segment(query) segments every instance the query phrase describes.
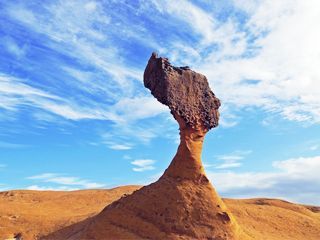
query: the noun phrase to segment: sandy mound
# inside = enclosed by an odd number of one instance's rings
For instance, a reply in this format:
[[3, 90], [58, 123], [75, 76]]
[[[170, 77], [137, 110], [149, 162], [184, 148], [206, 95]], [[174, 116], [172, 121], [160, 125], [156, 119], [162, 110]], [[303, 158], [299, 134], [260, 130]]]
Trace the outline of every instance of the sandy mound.
[[[75, 222], [83, 220], [93, 216], [100, 212], [103, 208], [114, 200], [126, 194], [130, 194], [140, 187], [134, 186], [126, 186], [109, 190], [90, 190], [70, 192], [51, 192], [29, 191], [13, 191], [0, 193], [0, 240], [5, 239], [13, 236], [20, 232], [24, 240], [30, 240], [39, 239], [35, 236], [45, 235], [68, 226]], [[253, 199], [245, 200], [223, 199], [224, 202], [232, 213], [241, 228], [254, 239], [259, 240], [320, 240], [320, 207], [298, 205], [279, 200], [269, 199]]]
[[0, 240], [4, 239], [16, 237], [21, 233], [24, 240], [35, 239], [40, 235], [45, 235], [69, 225], [80, 221], [98, 213], [108, 204], [118, 199], [124, 194], [130, 194], [139, 187], [137, 186], [126, 186], [124, 187], [107, 190], [88, 190], [69, 192], [37, 191], [22, 191], [24, 190], [0, 192]]
[[162, 178], [155, 183], [145, 187], [129, 196], [123, 198], [113, 203], [107, 207], [99, 214], [93, 218], [88, 220], [84, 223], [74, 225], [50, 236], [48, 239], [211, 239], [225, 239], [233, 239], [237, 233], [238, 228], [233, 218], [229, 213], [225, 205], [217, 195], [212, 187], [209, 183], [197, 183], [188, 180], [184, 180], [177, 183], [175, 179], [166, 178]]
[[268, 199], [254, 199], [242, 200], [226, 199], [225, 202], [241, 227], [248, 235], [257, 240], [313, 240], [320, 239], [320, 207], [305, 206], [291, 203], [282, 200]]

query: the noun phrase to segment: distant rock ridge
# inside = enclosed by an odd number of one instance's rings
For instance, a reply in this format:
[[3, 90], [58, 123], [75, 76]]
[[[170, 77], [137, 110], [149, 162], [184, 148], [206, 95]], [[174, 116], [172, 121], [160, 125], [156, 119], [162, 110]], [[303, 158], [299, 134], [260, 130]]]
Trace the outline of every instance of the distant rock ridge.
[[154, 52], [149, 60], [144, 73], [144, 84], [159, 101], [169, 107], [172, 114], [179, 124], [180, 134], [180, 144], [177, 152], [171, 163], [159, 180], [136, 191], [132, 195], [125, 196], [109, 205], [100, 213], [92, 218], [66, 228], [44, 239], [193, 239], [228, 240], [242, 240], [250, 238], [244, 234], [228, 209], [210, 183], [205, 174], [201, 159], [202, 147], [205, 135], [210, 129], [218, 126], [220, 101], [211, 90], [205, 76], [193, 71], [188, 67], [175, 67], [170, 64], [167, 58], [159, 58]]

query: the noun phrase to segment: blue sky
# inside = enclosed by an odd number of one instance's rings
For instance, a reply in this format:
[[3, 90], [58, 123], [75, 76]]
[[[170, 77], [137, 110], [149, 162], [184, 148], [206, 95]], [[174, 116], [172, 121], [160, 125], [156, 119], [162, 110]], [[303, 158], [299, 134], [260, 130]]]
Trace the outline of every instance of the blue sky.
[[320, 205], [320, 68], [320, 33], [317, 26], [320, 20], [320, 6], [317, 0], [304, 1], [300, 0], [267, 1], [249, 0], [207, 1], [158, 0], [142, 1], [82, 0], [74, 1], [0, 1], [0, 190], [16, 189], [65, 190], [92, 188], [106, 188], [128, 184], [146, 184], [156, 180], [169, 164], [176, 151], [178, 143], [178, 126], [171, 116], [167, 107], [157, 102], [143, 86], [143, 70], [152, 51], [168, 57], [174, 65], [186, 65], [206, 75], [213, 90], [222, 102], [220, 126], [207, 134], [203, 155], [206, 172], [221, 196], [239, 198], [262, 197], [281, 198], [296, 202]]

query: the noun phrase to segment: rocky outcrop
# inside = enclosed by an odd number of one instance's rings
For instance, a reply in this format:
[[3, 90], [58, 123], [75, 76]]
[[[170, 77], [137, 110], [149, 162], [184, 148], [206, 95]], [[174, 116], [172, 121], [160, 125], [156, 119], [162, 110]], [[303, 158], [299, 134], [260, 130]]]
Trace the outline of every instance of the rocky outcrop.
[[247, 239], [231, 214], [210, 183], [205, 174], [201, 161], [202, 147], [205, 135], [210, 129], [218, 125], [220, 101], [210, 89], [206, 77], [191, 70], [187, 67], [173, 67], [166, 58], [159, 58], [153, 53], [145, 70], [144, 77], [144, 84], [159, 101], [169, 107], [174, 117], [179, 122], [180, 136], [180, 144], [177, 152], [170, 165], [158, 181], [142, 188], [130, 195], [122, 198], [109, 205], [99, 214], [92, 218], [62, 230], [46, 239], [156, 239], [205, 239], [220, 240], [227, 239], [232, 240]]
[[205, 76], [192, 70], [188, 66], [182, 67], [175, 67], [170, 64], [167, 58], [158, 58], [155, 52], [153, 53], [147, 64], [144, 74], [144, 85], [151, 90], [152, 95], [160, 102], [168, 106], [174, 116], [179, 115], [187, 125], [193, 128], [201, 125], [206, 131], [218, 125], [219, 115], [218, 109], [220, 106], [220, 101], [211, 90]]
[[177, 153], [169, 167], [165, 172], [164, 176], [168, 176], [183, 179], [189, 179], [199, 181], [207, 181], [201, 161], [202, 146], [205, 134], [212, 128], [218, 126], [220, 101], [211, 90], [205, 76], [193, 71], [188, 67], [175, 67], [170, 64], [167, 58], [158, 58], [154, 52], [149, 60], [144, 73], [144, 85], [151, 90], [152, 95], [159, 101], [169, 107], [173, 116], [177, 121], [179, 125], [180, 135], [180, 144]]

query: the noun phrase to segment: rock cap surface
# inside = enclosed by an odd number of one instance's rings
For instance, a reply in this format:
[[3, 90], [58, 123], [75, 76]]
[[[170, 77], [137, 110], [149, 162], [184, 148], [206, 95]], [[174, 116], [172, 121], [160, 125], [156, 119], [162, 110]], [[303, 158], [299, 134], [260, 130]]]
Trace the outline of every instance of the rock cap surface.
[[172, 66], [167, 58], [158, 57], [156, 53], [152, 53], [144, 73], [144, 84], [146, 88], [150, 89], [153, 96], [160, 102], [168, 106], [173, 114], [174, 115], [178, 115], [183, 118], [186, 124], [194, 128], [198, 126], [204, 126], [205, 130], [210, 130], [218, 125], [219, 115], [218, 108], [221, 106], [220, 101], [211, 90], [208, 83], [207, 78], [203, 75], [192, 70], [188, 66], [182, 67], [178, 67]]

